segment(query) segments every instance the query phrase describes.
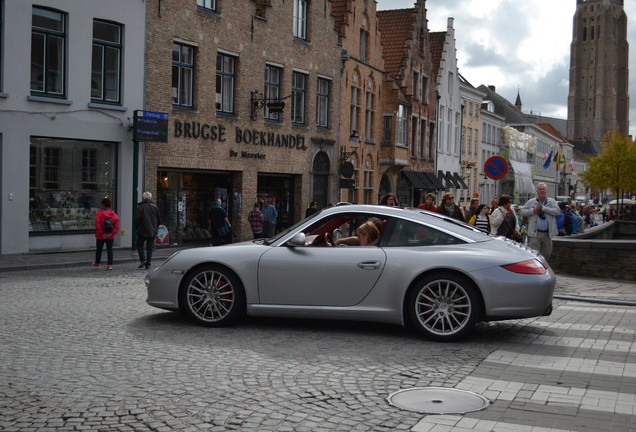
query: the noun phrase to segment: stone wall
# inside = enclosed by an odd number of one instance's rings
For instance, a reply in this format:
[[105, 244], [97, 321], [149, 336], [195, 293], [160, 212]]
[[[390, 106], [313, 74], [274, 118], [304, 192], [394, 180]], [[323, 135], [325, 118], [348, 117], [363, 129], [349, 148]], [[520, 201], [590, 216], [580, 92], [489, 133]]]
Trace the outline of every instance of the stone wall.
[[636, 233], [636, 222], [608, 222], [601, 226], [588, 230], [583, 234], [573, 236], [553, 238], [553, 253], [549, 261], [555, 272], [572, 275], [615, 279], [636, 280], [636, 240], [613, 240], [617, 238], [634, 237]]

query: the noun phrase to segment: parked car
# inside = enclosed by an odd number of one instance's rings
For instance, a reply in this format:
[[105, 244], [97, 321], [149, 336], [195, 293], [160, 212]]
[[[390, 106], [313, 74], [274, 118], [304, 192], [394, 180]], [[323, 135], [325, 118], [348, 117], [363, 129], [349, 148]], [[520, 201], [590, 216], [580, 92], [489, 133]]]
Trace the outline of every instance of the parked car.
[[[273, 237], [223, 246], [186, 249], [177, 252], [146, 276], [149, 306], [183, 312], [198, 324], [216, 327], [232, 324], [244, 316], [294, 317], [373, 321], [411, 326], [427, 338], [440, 341], [451, 341], [465, 337], [477, 321], [492, 321], [550, 315], [556, 277], [542, 256], [518, 243], [486, 234], [471, 226], [439, 214], [419, 210], [366, 205], [345, 205], [324, 209]], [[334, 246], [334, 239], [355, 234], [356, 226], [372, 217], [379, 218], [380, 238], [375, 246]]]

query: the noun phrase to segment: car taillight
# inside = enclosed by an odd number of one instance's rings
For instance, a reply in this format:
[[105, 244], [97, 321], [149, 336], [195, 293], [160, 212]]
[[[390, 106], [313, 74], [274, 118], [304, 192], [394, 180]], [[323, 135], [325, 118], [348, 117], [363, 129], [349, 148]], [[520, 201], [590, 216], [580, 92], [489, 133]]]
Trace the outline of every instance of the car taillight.
[[547, 270], [545, 266], [537, 259], [532, 259], [530, 260], [524, 261], [507, 265], [501, 266], [505, 269], [512, 272], [520, 274], [545, 274]]

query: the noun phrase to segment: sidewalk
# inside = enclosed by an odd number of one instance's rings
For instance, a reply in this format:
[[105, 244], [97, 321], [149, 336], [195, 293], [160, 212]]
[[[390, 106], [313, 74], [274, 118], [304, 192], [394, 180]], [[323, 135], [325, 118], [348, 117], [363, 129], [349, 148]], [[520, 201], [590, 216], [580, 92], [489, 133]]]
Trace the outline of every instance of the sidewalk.
[[[633, 306], [636, 306], [636, 282], [627, 281], [616, 279], [596, 279], [557, 274], [557, 283], [555, 289], [555, 298], [559, 299], [585, 301]], [[24, 271], [89, 266], [94, 259], [94, 250], [86, 250], [84, 251], [30, 254], [0, 255], [0, 273], [12, 271]], [[125, 266], [135, 268], [138, 261], [137, 252], [130, 249], [115, 249], [114, 254], [114, 267]], [[158, 264], [183, 247], [160, 247], [153, 252], [153, 264]], [[106, 254], [105, 249], [102, 256], [102, 261], [106, 261]]]

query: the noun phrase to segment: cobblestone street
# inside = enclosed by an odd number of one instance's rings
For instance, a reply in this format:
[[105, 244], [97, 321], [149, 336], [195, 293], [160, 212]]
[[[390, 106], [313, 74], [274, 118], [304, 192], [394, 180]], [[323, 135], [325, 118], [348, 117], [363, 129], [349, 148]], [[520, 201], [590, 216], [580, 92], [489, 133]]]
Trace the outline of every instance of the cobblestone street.
[[[634, 353], [636, 310], [632, 307], [556, 301], [552, 317], [481, 325], [468, 340], [445, 345], [424, 340], [399, 327], [365, 323], [298, 320], [251, 319], [236, 327], [212, 329], [195, 326], [177, 314], [158, 310], [145, 305], [144, 271], [134, 271], [132, 263], [108, 272], [85, 267], [2, 273], [0, 281], [1, 346], [0, 431], [61, 430], [153, 430], [160, 431], [221, 430], [297, 431], [466, 430], [530, 430], [531, 426], [570, 430], [565, 424], [579, 424], [571, 430], [635, 430], [636, 359]], [[427, 386], [461, 388], [479, 393], [494, 402], [487, 410], [460, 416], [432, 416], [401, 410], [388, 404], [386, 398], [396, 390]]]

